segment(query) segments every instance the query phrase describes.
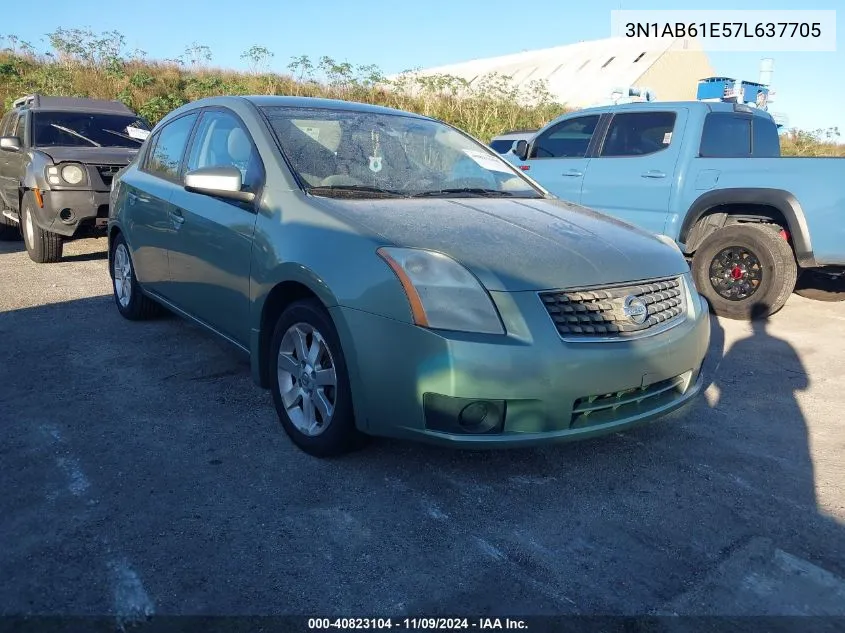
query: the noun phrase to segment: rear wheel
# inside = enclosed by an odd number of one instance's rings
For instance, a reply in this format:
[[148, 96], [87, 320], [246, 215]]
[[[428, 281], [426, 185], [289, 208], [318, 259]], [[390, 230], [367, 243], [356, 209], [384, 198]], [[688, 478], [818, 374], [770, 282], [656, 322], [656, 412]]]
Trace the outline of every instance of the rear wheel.
[[113, 282], [113, 293], [117, 307], [121, 315], [130, 320], [144, 320], [156, 316], [161, 310], [159, 305], [144, 294], [137, 281], [128, 246], [122, 235], [117, 235], [113, 242], [110, 260], [110, 272]]
[[696, 251], [692, 263], [692, 270], [698, 289], [707, 299], [716, 316], [739, 320], [768, 317], [781, 309], [795, 288], [797, 276], [797, 266], [793, 252], [788, 242], [780, 233], [780, 228], [770, 224], [731, 224], [707, 236]]
[[63, 251], [63, 240], [60, 235], [41, 229], [35, 222], [33, 215], [35, 207], [35, 197], [31, 192], [27, 192], [22, 198], [21, 207], [21, 230], [27, 252], [31, 260], [37, 263], [54, 263], [61, 260]]

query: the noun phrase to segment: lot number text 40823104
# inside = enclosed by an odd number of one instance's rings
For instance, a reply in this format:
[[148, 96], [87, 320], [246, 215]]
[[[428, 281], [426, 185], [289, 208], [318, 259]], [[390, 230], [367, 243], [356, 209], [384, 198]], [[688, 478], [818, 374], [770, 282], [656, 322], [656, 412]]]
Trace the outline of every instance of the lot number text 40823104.
[[529, 627], [524, 620], [507, 618], [464, 618], [421, 617], [417, 618], [308, 618], [308, 630], [349, 629], [387, 629], [410, 630], [432, 630], [436, 631], [455, 630], [525, 630]]

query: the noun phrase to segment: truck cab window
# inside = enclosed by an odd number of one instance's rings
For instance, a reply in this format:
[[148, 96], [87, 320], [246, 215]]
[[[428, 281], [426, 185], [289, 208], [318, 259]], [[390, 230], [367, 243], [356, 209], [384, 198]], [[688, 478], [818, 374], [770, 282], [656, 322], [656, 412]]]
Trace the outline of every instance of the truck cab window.
[[780, 146], [780, 138], [778, 132], [777, 126], [774, 121], [761, 117], [754, 117], [752, 124], [752, 153], [754, 157], [768, 157], [766, 158], [778, 157], [781, 155]]
[[700, 157], [750, 157], [752, 152], [751, 139], [751, 116], [731, 113], [719, 113], [707, 114], [703, 128], [700, 149]]
[[600, 154], [603, 157], [624, 157], [648, 155], [662, 150], [668, 147], [671, 141], [677, 115], [673, 112], [638, 112], [618, 114], [613, 117]]

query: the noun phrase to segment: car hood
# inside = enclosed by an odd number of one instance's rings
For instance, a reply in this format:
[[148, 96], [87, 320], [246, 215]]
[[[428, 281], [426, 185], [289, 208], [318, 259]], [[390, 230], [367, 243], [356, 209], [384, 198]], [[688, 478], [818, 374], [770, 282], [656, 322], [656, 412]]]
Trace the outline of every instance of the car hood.
[[125, 165], [132, 161], [139, 151], [137, 148], [88, 147], [58, 147], [35, 148], [40, 152], [50, 156], [55, 163], [66, 161], [80, 162], [87, 164], [104, 164]]
[[489, 290], [508, 291], [537, 290], [615, 284], [680, 274], [690, 269], [679, 251], [651, 234], [598, 212], [556, 199], [492, 199], [488, 198], [343, 200], [320, 198], [320, 202], [326, 208], [360, 224], [398, 246], [432, 249], [447, 254], [469, 268]]

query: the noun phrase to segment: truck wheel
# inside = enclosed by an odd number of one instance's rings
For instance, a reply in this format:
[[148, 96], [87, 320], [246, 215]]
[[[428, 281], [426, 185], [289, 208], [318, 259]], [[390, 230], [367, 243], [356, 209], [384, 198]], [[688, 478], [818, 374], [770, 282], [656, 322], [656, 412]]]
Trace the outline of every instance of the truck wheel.
[[805, 270], [799, 277], [795, 292], [800, 296], [817, 301], [834, 302], [845, 301], [845, 277], [836, 278], [832, 276], [823, 274], [812, 270]]
[[691, 268], [699, 291], [707, 298], [713, 312], [718, 316], [738, 320], [748, 320], [768, 317], [781, 309], [795, 288], [797, 276], [797, 265], [790, 245], [779, 233], [779, 228], [772, 225], [750, 224], [733, 224], [718, 230], [706, 238], [695, 252]]
[[63, 249], [63, 241], [61, 236], [41, 229], [35, 222], [33, 218], [33, 210], [35, 206], [35, 200], [32, 193], [28, 192], [23, 196], [21, 207], [21, 230], [27, 252], [31, 260], [37, 263], [54, 263], [61, 260]]

